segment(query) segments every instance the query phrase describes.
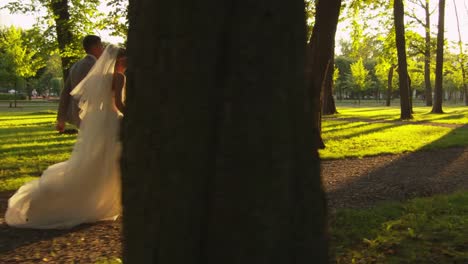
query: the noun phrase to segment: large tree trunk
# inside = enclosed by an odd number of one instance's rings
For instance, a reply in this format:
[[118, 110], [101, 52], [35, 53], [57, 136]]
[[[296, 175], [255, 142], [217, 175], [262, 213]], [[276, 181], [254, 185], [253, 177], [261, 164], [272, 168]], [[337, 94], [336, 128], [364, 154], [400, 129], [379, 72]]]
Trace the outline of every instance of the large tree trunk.
[[66, 53], [66, 49], [72, 42], [73, 37], [71, 29], [70, 20], [70, 16], [69, 9], [68, 0], [50, 0], [49, 6], [53, 13], [55, 22], [55, 26], [57, 35], [57, 40], [59, 48], [61, 54], [61, 58], [64, 80], [68, 74], [68, 70], [71, 65], [71, 57]]
[[329, 66], [326, 72], [325, 83], [324, 88], [323, 86], [322, 103], [322, 114], [325, 115], [332, 115], [338, 113], [337, 109], [336, 108], [335, 100], [333, 95], [334, 79], [333, 81], [334, 69], [334, 47], [332, 51], [331, 60]]
[[122, 183], [123, 189], [124, 263], [192, 264], [269, 263], [328, 263], [324, 193], [321, 185], [319, 157], [312, 138], [311, 109], [317, 109], [305, 95], [305, 68], [306, 34], [303, 0], [248, 1], [244, 0], [214, 1], [130, 0], [130, 24], [128, 41], [129, 63], [126, 111], [123, 123]]
[[409, 75], [408, 77], [406, 54], [405, 34], [404, 21], [404, 8], [402, 0], [394, 0], [394, 15], [396, 38], [396, 42], [398, 57], [399, 88], [400, 92], [401, 119], [412, 119], [412, 112], [410, 100]]
[[321, 93], [326, 82], [327, 71], [333, 71], [334, 66], [333, 61], [335, 36], [341, 4], [341, 0], [318, 0], [316, 4], [316, 18], [307, 53], [306, 79], [307, 91], [308, 96], [312, 101], [312, 120], [315, 145], [320, 148], [324, 148], [324, 144], [321, 135]]
[[437, 42], [436, 67], [435, 85], [434, 104], [432, 109], [432, 113], [443, 113], [442, 105], [443, 99], [443, 68], [444, 46], [444, 41], [445, 7], [445, 0], [439, 0], [439, 16]]
[[390, 68], [389, 69], [388, 74], [387, 85], [386, 102], [386, 106], [391, 106], [391, 101], [393, 86], [393, 80], [394, 70], [396, 66], [397, 65], [392, 64]]

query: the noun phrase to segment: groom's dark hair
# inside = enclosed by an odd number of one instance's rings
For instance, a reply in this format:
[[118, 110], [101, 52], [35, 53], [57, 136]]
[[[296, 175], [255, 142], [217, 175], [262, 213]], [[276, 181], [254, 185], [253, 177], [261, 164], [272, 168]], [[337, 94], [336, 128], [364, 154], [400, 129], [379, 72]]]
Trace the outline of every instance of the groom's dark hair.
[[93, 35], [88, 35], [83, 38], [83, 47], [86, 52], [89, 53], [92, 47], [101, 43], [101, 39], [99, 36]]

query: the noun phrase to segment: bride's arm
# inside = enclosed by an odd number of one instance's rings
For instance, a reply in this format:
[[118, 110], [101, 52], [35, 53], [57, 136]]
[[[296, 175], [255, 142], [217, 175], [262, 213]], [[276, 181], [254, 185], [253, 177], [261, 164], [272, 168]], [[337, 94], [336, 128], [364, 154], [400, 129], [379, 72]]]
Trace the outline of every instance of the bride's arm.
[[123, 87], [125, 84], [125, 78], [122, 74], [116, 73], [118, 74], [114, 74], [113, 80], [112, 89], [114, 92], [114, 94], [115, 100], [114, 100], [116, 108], [122, 113], [124, 112], [124, 105], [122, 99], [122, 91]]

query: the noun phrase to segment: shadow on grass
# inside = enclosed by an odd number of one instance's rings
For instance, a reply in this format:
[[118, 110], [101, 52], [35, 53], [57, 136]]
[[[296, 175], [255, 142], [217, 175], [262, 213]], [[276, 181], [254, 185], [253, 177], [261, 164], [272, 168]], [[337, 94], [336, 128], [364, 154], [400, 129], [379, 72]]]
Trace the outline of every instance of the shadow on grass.
[[[341, 135], [334, 137], [330, 137], [330, 139], [338, 138], [343, 139], [347, 139], [352, 138], [358, 136], [362, 136], [379, 132], [389, 129], [395, 128], [401, 126], [405, 124], [397, 124], [383, 123], [381, 124], [379, 123], [380, 126], [375, 128], [370, 128], [366, 130], [356, 132], [351, 134], [345, 135]], [[373, 125], [372, 123], [368, 123], [366, 124], [370, 126]]]
[[[443, 149], [436, 149], [440, 145], [444, 145], [446, 141], [450, 141], [459, 136], [468, 135], [468, 125], [455, 129], [443, 137], [423, 147], [423, 150], [408, 154], [394, 155], [388, 155], [359, 159], [347, 160], [349, 168], [343, 167], [341, 173], [343, 178], [348, 180], [337, 184], [335, 188], [327, 192], [330, 208], [351, 208], [368, 207], [384, 201], [402, 201], [417, 197], [424, 197], [453, 192], [460, 190], [468, 190], [468, 147], [454, 147]], [[376, 169], [365, 171], [359, 169], [371, 163], [375, 165]], [[325, 180], [333, 180], [324, 175]]]
[[330, 133], [335, 131], [342, 130], [350, 129], [350, 128], [354, 129], [362, 127], [369, 125], [368, 123], [364, 122], [358, 122], [352, 123], [347, 121], [341, 120], [337, 120], [334, 122], [341, 122], [336, 124], [331, 125], [327, 125], [327, 127], [322, 127], [322, 133]]
[[70, 135], [61, 136], [49, 135], [45, 134], [40, 136], [38, 135], [35, 137], [28, 137], [8, 138], [6, 139], [2, 138], [2, 152], [11, 150], [17, 147], [25, 147], [25, 148], [34, 146], [38, 148], [47, 148], [48, 145], [53, 147], [57, 144], [69, 145], [73, 145], [77, 136], [68, 136]]
[[2, 156], [17, 155], [21, 155], [22, 157], [33, 156], [45, 156], [53, 154], [57, 154], [65, 152], [71, 152], [73, 144], [56, 143], [54, 144], [50, 144], [42, 146], [34, 146], [36, 145], [28, 146], [21, 146], [2, 149]]

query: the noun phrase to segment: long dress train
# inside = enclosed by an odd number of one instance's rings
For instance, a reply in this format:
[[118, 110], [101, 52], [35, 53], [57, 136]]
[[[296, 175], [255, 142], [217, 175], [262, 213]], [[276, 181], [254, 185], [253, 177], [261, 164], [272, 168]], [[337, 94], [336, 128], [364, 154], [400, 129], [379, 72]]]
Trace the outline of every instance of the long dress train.
[[113, 67], [116, 55], [115, 46], [106, 49], [96, 65], [97, 70], [93, 68], [75, 93], [82, 97], [82, 120], [76, 143], [69, 160], [53, 165], [46, 169], [40, 178], [27, 183], [21, 187], [9, 200], [8, 207], [5, 217], [6, 223], [11, 226], [26, 228], [53, 229], [69, 228], [80, 224], [105, 220], [116, 219], [121, 212], [121, 190], [119, 160], [121, 149], [119, 138], [120, 115], [115, 109], [113, 104], [111, 87]]

